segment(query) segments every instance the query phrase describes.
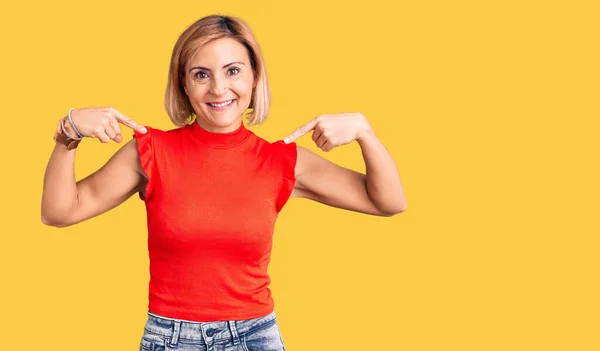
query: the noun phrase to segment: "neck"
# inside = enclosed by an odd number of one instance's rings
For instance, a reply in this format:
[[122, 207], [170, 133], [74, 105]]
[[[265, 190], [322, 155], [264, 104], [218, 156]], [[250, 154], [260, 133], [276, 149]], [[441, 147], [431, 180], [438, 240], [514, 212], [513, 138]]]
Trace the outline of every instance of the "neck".
[[186, 127], [194, 138], [202, 144], [210, 148], [223, 149], [234, 147], [244, 142], [248, 138], [251, 133], [243, 124], [242, 120], [240, 120], [224, 128], [216, 128], [206, 129], [201, 121], [195, 121]]
[[218, 126], [207, 124], [206, 122], [196, 118], [195, 123], [201, 128], [211, 133], [229, 133], [234, 131], [240, 128], [240, 127], [243, 123], [241, 118], [238, 119], [231, 124], [226, 126]]

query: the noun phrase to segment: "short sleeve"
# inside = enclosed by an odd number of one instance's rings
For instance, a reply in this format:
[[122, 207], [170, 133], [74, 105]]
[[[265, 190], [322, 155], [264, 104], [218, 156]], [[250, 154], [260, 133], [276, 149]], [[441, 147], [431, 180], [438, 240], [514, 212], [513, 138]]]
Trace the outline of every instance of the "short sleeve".
[[288, 200], [294, 188], [296, 180], [295, 175], [295, 169], [297, 158], [297, 147], [295, 142], [287, 144], [281, 140], [276, 143], [278, 150], [281, 167], [281, 184], [276, 203], [277, 212], [281, 211], [281, 210]]
[[154, 130], [146, 125], [147, 133], [143, 134], [137, 131], [134, 131], [134, 136], [137, 140], [137, 147], [141, 165], [148, 179], [144, 193], [140, 192], [139, 196], [141, 200], [148, 201], [153, 193], [154, 183], [154, 151], [153, 138]]

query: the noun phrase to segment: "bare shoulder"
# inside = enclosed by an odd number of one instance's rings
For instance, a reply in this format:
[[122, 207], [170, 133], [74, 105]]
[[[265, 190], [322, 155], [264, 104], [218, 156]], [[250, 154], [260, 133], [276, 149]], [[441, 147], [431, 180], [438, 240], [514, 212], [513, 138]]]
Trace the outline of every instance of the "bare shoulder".
[[319, 190], [320, 187], [327, 187], [328, 179], [331, 183], [337, 177], [348, 171], [334, 163], [304, 147], [296, 145], [297, 156], [295, 168], [295, 175], [296, 181], [292, 197], [297, 197], [314, 198], [314, 192]]
[[138, 146], [138, 142], [136, 138], [133, 138], [125, 144], [117, 153], [121, 151], [124, 155], [123, 156], [134, 169], [138, 173], [142, 176], [147, 179], [148, 178], [144, 171], [144, 170], [141, 164]]
[[106, 163], [102, 168], [109, 167], [121, 169], [124, 171], [128, 170], [137, 172], [145, 177], [145, 174], [140, 162], [140, 158], [138, 148], [138, 142], [135, 137], [127, 142], [119, 149], [115, 153]]
[[302, 146], [296, 145], [297, 157], [295, 169], [295, 173], [296, 177], [301, 176], [308, 171], [315, 170], [324, 167], [335, 167], [336, 165], [330, 161], [319, 155]]
[[[107, 185], [108, 182], [112, 183], [112, 186], [119, 188], [121, 183], [125, 183], [122, 185], [129, 190], [136, 187], [140, 186], [139, 182], [143, 182], [147, 177], [141, 165], [138, 147], [138, 142], [136, 138], [132, 138], [119, 149], [115, 153], [100, 169], [85, 179], [82, 183], [89, 181], [93, 181], [100, 182]], [[135, 179], [143, 178], [137, 181]]]

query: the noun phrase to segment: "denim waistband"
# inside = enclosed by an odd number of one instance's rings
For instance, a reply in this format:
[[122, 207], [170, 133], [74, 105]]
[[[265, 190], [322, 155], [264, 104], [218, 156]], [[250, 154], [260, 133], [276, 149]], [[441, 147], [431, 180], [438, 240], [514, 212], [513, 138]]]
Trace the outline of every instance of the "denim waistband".
[[155, 334], [163, 337], [167, 339], [171, 346], [175, 346], [180, 340], [210, 344], [214, 342], [233, 341], [234, 344], [239, 344], [239, 336], [259, 329], [267, 327], [276, 322], [276, 315], [274, 311], [265, 316], [251, 319], [207, 322], [198, 322], [166, 317], [148, 311], [148, 320], [145, 326], [145, 332]]

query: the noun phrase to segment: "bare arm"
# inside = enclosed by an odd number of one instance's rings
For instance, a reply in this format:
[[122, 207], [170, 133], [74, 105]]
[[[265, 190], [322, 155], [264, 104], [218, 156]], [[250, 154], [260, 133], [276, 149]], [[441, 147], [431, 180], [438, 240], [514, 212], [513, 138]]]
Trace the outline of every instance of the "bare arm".
[[[103, 213], [117, 206], [137, 192], [144, 189], [147, 179], [140, 162], [137, 147], [137, 141], [134, 137], [111, 157], [108, 162], [97, 171], [76, 183], [74, 171], [74, 165], [76, 149], [70, 150], [64, 145], [57, 142], [48, 163], [44, 177], [41, 211], [42, 222], [47, 225], [62, 227], [75, 224]], [[122, 137], [119, 122], [143, 134], [147, 132], [145, 128], [119, 111], [111, 107], [105, 108], [87, 108], [74, 110], [72, 118], [80, 133], [85, 137], [96, 138], [105, 144], [111, 141], [122, 142]], [[75, 135], [75, 131], [67, 123], [63, 123], [69, 135]]]
[[[367, 170], [366, 175], [340, 166], [300, 146], [297, 146], [298, 155], [296, 166], [296, 183], [291, 197], [307, 198], [334, 207], [379, 216], [390, 216], [402, 212], [406, 209], [403, 189], [398, 177], [394, 162], [389, 155], [391, 164], [381, 161], [387, 156], [378, 154], [376, 148], [369, 148], [370, 144], [362, 147]], [[397, 183], [393, 178], [398, 178]]]
[[395, 162], [384, 146], [376, 136], [363, 115], [358, 113], [348, 113], [333, 115], [321, 115], [293, 132], [285, 139], [288, 143], [313, 130], [312, 138], [316, 145], [325, 151], [329, 151], [335, 147], [346, 144], [355, 140], [359, 143], [366, 166], [366, 174], [361, 173], [339, 166], [304, 148], [297, 146], [297, 160], [295, 169], [296, 179], [295, 188], [290, 196], [308, 198], [335, 207], [380, 216], [389, 216], [397, 214], [406, 210], [406, 201], [404, 191]]
[[146, 177], [140, 163], [137, 148], [137, 140], [134, 138], [117, 151], [100, 169], [87, 177], [77, 182], [75, 181], [74, 162], [76, 149], [68, 151], [65, 145], [57, 143], [49, 161], [44, 178], [44, 188], [42, 198], [42, 223], [49, 225], [59, 227], [69, 226], [96, 216], [109, 210], [122, 203], [134, 194], [142, 190], [146, 183]]

